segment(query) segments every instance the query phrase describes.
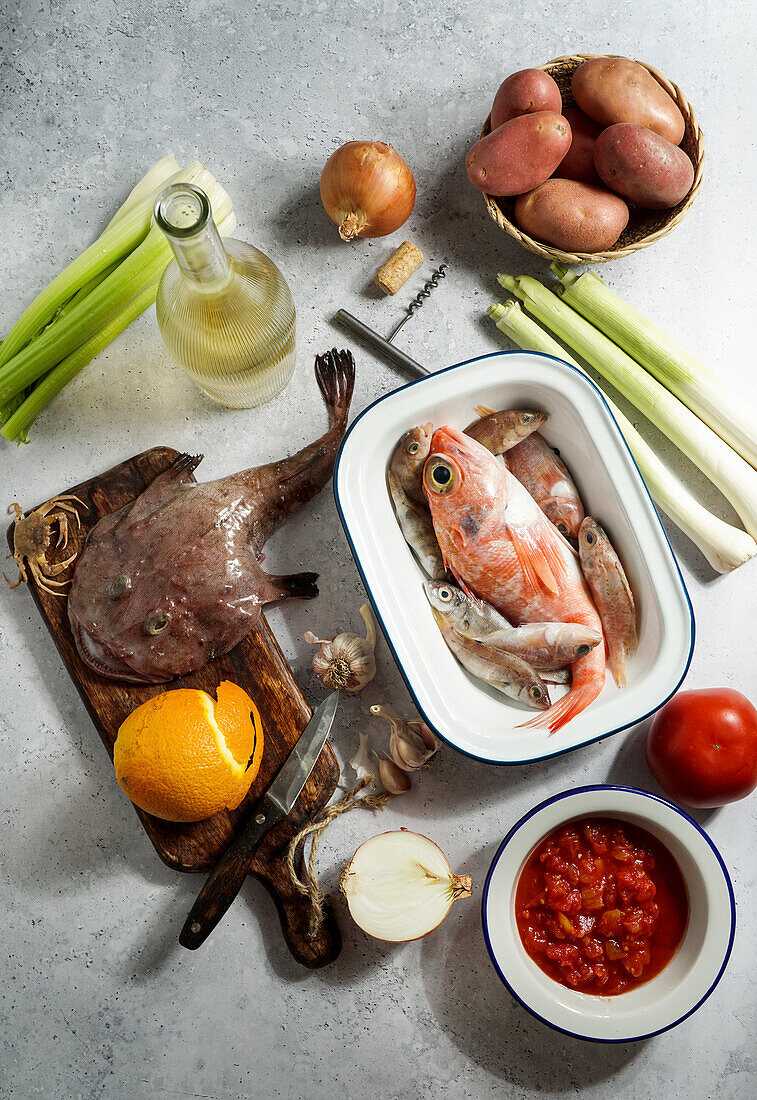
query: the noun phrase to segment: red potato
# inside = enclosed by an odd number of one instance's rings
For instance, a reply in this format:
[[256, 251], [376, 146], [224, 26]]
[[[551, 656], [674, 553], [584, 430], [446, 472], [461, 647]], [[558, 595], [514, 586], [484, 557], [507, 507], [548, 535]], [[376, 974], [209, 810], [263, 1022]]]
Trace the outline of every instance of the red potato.
[[570, 146], [571, 136], [569, 123], [559, 114], [548, 110], [513, 118], [479, 140], [471, 149], [466, 158], [466, 167], [470, 181], [480, 190], [494, 196], [507, 196], [518, 195], [530, 190], [546, 180], [554, 172]]
[[628, 222], [629, 211], [625, 202], [616, 195], [602, 188], [567, 179], [551, 178], [527, 194], [519, 196], [515, 201], [514, 214], [517, 224], [532, 237], [565, 251], [593, 253], [607, 250], [614, 245]]
[[694, 177], [694, 169], [691, 161], [684, 151], [645, 127], [627, 123], [621, 123], [609, 127], [600, 134], [594, 147], [594, 160], [599, 176], [606, 185], [625, 199], [647, 209], [668, 209], [678, 204], [690, 190]]
[[524, 69], [509, 76], [500, 86], [495, 97], [491, 113], [491, 126], [493, 130], [515, 117], [540, 111], [553, 111], [559, 115], [562, 111], [562, 97], [558, 86], [553, 78], [547, 73], [538, 69]]
[[606, 127], [618, 123], [625, 122], [645, 126], [677, 146], [684, 136], [685, 126], [683, 116], [672, 98], [649, 72], [636, 62], [625, 58], [602, 57], [585, 62], [574, 71], [572, 79], [572, 91], [577, 104], [589, 116]]
[[565, 107], [562, 114], [568, 121], [571, 127], [572, 137], [570, 148], [554, 173], [555, 177], [569, 179], [598, 186], [601, 182], [594, 164], [593, 154], [595, 142], [602, 130], [601, 126], [576, 107]]

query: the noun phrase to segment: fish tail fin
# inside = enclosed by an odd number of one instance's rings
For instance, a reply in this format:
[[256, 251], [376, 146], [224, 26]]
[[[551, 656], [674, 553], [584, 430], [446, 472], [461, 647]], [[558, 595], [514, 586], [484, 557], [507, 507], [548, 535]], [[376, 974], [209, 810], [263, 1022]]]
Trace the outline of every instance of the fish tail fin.
[[624, 647], [620, 647], [616, 647], [612, 650], [608, 649], [608, 657], [607, 664], [613, 676], [614, 681], [619, 688], [623, 688], [627, 687], [626, 662], [627, 653]]
[[196, 455], [191, 455], [187, 453], [181, 453], [176, 457], [163, 476], [167, 480], [185, 481], [189, 479], [204, 457], [202, 454]]
[[601, 662], [596, 659], [594, 651], [574, 664], [574, 668], [581, 666], [579, 671], [574, 671], [573, 685], [566, 695], [547, 710], [527, 722], [520, 724], [525, 727], [538, 728], [548, 728], [551, 734], [555, 733], [590, 705], [600, 693], [604, 684], [604, 659], [600, 652]]
[[566, 574], [566, 565], [554, 540], [545, 533], [531, 527], [519, 527], [511, 526], [508, 530], [516, 554], [527, 581], [533, 591], [538, 591], [540, 583], [556, 596], [560, 593]]
[[354, 388], [355, 366], [351, 351], [333, 349], [315, 358], [315, 372], [317, 381], [325, 402], [331, 411], [335, 423], [346, 423]]
[[281, 576], [267, 575], [267, 579], [272, 589], [265, 602], [273, 602], [296, 598], [310, 599], [318, 596], [319, 592], [316, 582], [319, 574], [312, 572], [304, 572], [295, 574]]
[[495, 414], [495, 409], [483, 404], [480, 404], [475, 407], [475, 410], [480, 418]]

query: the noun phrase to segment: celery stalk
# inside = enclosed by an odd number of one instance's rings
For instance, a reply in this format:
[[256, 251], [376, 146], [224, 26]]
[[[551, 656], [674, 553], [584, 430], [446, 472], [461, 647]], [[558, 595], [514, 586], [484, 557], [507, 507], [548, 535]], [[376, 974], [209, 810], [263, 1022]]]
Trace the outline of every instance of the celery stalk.
[[[730, 572], [757, 554], [757, 543], [749, 534], [723, 521], [704, 508], [659, 457], [615, 404], [604, 394], [608, 407], [614, 417], [654, 501], [701, 551], [712, 567], [720, 573]], [[530, 317], [524, 313], [519, 303], [511, 299], [504, 304], [491, 305], [487, 312], [501, 330], [520, 348], [557, 357], [586, 374], [578, 362]]]
[[145, 198], [156, 196], [157, 191], [168, 185], [173, 177], [179, 174], [181, 170], [180, 166], [173, 154], [168, 154], [159, 160], [142, 178], [135, 186], [113, 216], [106, 227], [106, 231], [123, 218], [124, 215]]
[[551, 267], [563, 284], [557, 290], [567, 304], [577, 311], [648, 371], [749, 463], [757, 469], [757, 419], [753, 409], [694, 357], [656, 325], [610, 289], [598, 275], [590, 271], [578, 276], [563, 265], [554, 262]]
[[716, 485], [732, 504], [750, 535], [757, 538], [757, 472], [682, 403], [624, 352], [555, 294], [531, 277], [523, 276], [516, 279], [508, 275], [499, 275], [499, 282], [524, 302], [525, 308], [592, 366], [673, 442]]
[[[153, 226], [145, 238], [112, 272], [83, 299], [74, 303], [30, 343], [0, 368], [0, 402], [5, 403], [21, 390], [26, 388], [111, 321], [140, 289], [153, 278], [155, 271], [162, 272], [170, 260], [170, 247], [161, 231]], [[202, 169], [192, 180], [208, 192], [217, 224], [227, 217], [231, 209], [230, 198], [210, 174]], [[134, 212], [125, 215], [120, 225], [125, 225]], [[4, 352], [6, 340], [0, 349]]]
[[[142, 199], [126, 212], [91, 245], [68, 265], [34, 300], [12, 327], [0, 348], [0, 367], [12, 360], [79, 289], [108, 267], [129, 255], [146, 237], [150, 228], [154, 204], [163, 185], [154, 193]], [[203, 168], [197, 161], [176, 175], [177, 181], [194, 182], [194, 176]], [[4, 390], [0, 384], [0, 396]]]
[[163, 267], [158, 276], [146, 284], [118, 315], [54, 367], [35, 387], [16, 411], [4, 422], [1, 433], [6, 439], [27, 442], [28, 432], [36, 417], [55, 395], [105, 347], [155, 301]]

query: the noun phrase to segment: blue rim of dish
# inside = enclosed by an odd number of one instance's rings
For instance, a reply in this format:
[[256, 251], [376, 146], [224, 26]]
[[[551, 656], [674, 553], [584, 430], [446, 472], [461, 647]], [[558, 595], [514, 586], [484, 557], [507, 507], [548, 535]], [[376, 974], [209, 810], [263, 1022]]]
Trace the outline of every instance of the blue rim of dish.
[[[628, 1043], [646, 1040], [676, 1027], [694, 1013], [710, 996], [720, 981], [730, 958], [735, 937], [736, 917], [735, 897], [730, 875], [723, 859], [713, 841], [701, 826], [688, 814], [678, 806], [666, 799], [643, 789], [620, 785], [595, 784], [580, 787], [560, 793], [547, 799], [526, 813], [509, 831], [500, 845], [491, 863], [484, 885], [481, 910], [482, 928], [487, 949], [492, 963], [499, 977], [513, 998], [536, 1019], [559, 1032], [584, 1041], [606, 1044]], [[695, 1005], [674, 1021], [654, 1031], [641, 1035], [614, 1039], [588, 1036], [563, 1028], [542, 1016], [526, 1003], [515, 991], [506, 978], [498, 962], [490, 940], [487, 915], [487, 904], [491, 880], [504, 850], [515, 835], [529, 820], [554, 803], [593, 791], [629, 793], [658, 803], [677, 813], [702, 836], [713, 853], [722, 872], [729, 896], [730, 908], [730, 929], [729, 940], [722, 964], [712, 984]], [[620, 812], [609, 808], [604, 812]]]
[[[468, 758], [496, 766], [523, 766], [558, 757], [586, 746], [597, 743], [643, 721], [665, 704], [677, 691], [687, 674], [692, 659], [695, 642], [696, 626], [692, 603], [677, 560], [648, 489], [634, 458], [600, 388], [586, 375], [575, 367], [556, 357], [544, 353], [520, 350], [492, 352], [446, 367], [398, 387], [376, 399], [357, 416], [343, 438], [336, 459], [333, 477], [333, 492], [338, 514], [356, 566], [392, 656], [420, 715], [441, 740]], [[571, 371], [598, 395], [637, 473], [641, 486], [649, 501], [651, 512], [661, 532], [678, 576], [679, 583], [687, 604], [690, 621], [690, 639], [689, 650], [681, 676], [670, 692], [651, 709], [623, 724], [588, 740], [528, 759], [510, 760], [499, 760], [477, 754], [462, 748], [437, 728], [433, 724], [424, 710], [394, 646], [364, 571], [345, 518], [339, 492], [339, 470], [345, 445], [359, 422], [378, 405], [400, 392], [423, 384], [436, 377], [490, 358], [511, 355], [527, 355], [550, 360]]]

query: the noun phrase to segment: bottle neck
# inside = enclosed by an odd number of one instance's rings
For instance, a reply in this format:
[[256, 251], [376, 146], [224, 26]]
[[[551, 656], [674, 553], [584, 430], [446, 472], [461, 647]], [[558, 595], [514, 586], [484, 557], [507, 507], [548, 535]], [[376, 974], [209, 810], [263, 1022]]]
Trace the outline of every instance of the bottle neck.
[[225, 288], [233, 280], [233, 268], [212, 216], [209, 200], [201, 189], [189, 184], [174, 184], [167, 188], [158, 199], [155, 210], [156, 222], [168, 240], [184, 280], [193, 289], [203, 293], [215, 293]]

